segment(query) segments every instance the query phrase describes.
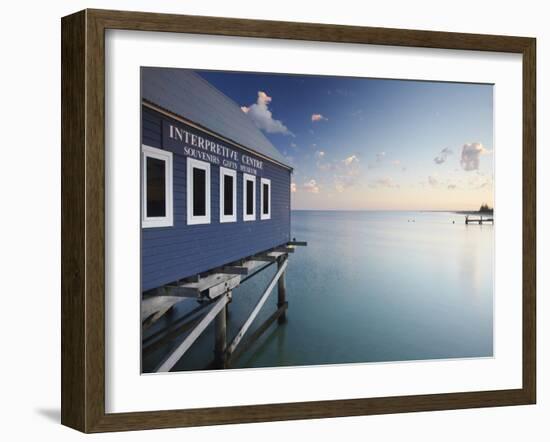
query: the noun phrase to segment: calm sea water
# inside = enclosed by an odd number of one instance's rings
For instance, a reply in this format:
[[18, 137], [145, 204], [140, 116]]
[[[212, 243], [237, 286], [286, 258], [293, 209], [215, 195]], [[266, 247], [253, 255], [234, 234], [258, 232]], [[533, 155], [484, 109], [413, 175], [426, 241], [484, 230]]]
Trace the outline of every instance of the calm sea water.
[[[446, 212], [292, 211], [292, 237], [309, 242], [308, 246], [299, 248], [291, 255], [287, 273], [288, 323], [272, 326], [247, 354], [241, 357], [236, 367], [258, 367], [291, 366], [493, 356], [493, 225], [464, 225], [464, 215]], [[228, 317], [229, 336], [234, 336], [276, 271], [273, 266], [235, 289]], [[208, 329], [173, 370], [203, 369], [213, 357], [213, 331]], [[197, 304], [189, 299], [153, 327], [149, 333], [175, 320]], [[150, 371], [176, 342], [143, 359], [143, 371]], [[276, 309], [276, 291], [274, 291], [253, 326], [258, 325]]]

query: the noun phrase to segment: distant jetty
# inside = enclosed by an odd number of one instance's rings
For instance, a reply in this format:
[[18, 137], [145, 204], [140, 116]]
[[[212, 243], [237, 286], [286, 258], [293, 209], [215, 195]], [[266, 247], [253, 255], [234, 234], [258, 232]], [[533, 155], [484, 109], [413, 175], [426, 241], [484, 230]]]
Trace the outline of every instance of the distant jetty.
[[494, 209], [490, 207], [486, 204], [481, 204], [479, 211], [465, 211], [455, 212], [465, 215], [465, 224], [480, 224], [489, 223], [494, 224]]
[[478, 224], [480, 225], [485, 223], [489, 223], [494, 224], [494, 217], [491, 215], [485, 217], [482, 215], [477, 216], [473, 215], [466, 215], [465, 218], [465, 223], [466, 225], [471, 224]]

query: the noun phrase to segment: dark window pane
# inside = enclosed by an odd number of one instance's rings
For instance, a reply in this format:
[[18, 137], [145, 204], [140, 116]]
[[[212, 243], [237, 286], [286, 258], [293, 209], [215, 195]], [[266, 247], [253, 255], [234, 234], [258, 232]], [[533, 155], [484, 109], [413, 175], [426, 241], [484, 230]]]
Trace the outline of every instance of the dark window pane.
[[193, 216], [206, 216], [206, 171], [202, 169], [197, 168], [193, 168]]
[[165, 173], [165, 161], [156, 158], [146, 157], [146, 211], [147, 217], [162, 217], [166, 216], [166, 187], [165, 182], [166, 178]]
[[253, 207], [253, 200], [254, 196], [253, 191], [254, 182], [247, 179], [246, 184], [246, 214], [251, 216], [254, 212]]
[[233, 206], [233, 190], [234, 180], [233, 176], [223, 175], [224, 179], [224, 212], [223, 210], [224, 215], [233, 215], [234, 211]]
[[264, 183], [263, 186], [263, 214], [268, 214], [269, 212], [269, 185]]

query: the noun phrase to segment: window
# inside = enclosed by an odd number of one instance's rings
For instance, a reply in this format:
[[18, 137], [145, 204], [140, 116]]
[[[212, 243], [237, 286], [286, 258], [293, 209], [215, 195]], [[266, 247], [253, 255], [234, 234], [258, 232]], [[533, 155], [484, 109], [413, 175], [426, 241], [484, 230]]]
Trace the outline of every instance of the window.
[[236, 187], [237, 172], [231, 169], [220, 167], [220, 223], [229, 222], [235, 222], [237, 217], [236, 216], [237, 211], [236, 206]]
[[270, 179], [262, 178], [261, 181], [261, 219], [266, 220], [271, 218], [271, 183]]
[[255, 176], [244, 173], [243, 176], [243, 220], [248, 221], [255, 220], [256, 198], [255, 185], [256, 181]]
[[167, 151], [145, 145], [142, 145], [142, 227], [147, 228], [173, 226], [172, 172], [172, 153]]
[[205, 162], [187, 158], [187, 225], [204, 224], [210, 224], [210, 164]]

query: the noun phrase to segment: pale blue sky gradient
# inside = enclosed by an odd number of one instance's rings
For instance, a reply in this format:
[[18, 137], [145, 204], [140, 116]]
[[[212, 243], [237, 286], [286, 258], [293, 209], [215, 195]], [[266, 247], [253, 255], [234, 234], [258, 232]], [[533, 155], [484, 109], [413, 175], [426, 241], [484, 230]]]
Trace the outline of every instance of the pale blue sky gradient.
[[271, 141], [294, 166], [292, 205], [295, 209], [475, 210], [483, 203], [493, 204], [493, 85], [396, 80], [200, 71], [200, 75], [242, 107]]

